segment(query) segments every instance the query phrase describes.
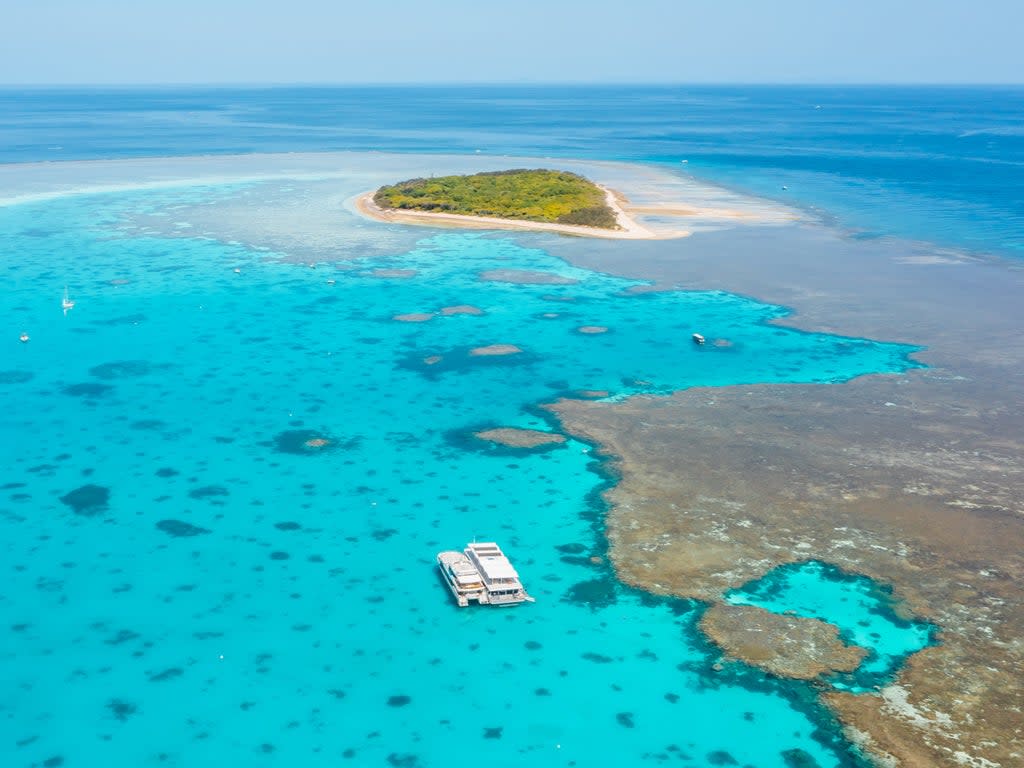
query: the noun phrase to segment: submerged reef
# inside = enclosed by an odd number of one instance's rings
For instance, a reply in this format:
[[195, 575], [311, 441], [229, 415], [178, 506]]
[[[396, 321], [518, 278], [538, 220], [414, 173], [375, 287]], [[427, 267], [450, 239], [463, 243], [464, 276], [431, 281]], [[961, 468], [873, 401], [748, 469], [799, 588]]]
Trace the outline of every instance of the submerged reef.
[[275, 436], [273, 442], [275, 450], [279, 452], [300, 455], [315, 455], [341, 447], [338, 441], [323, 433], [308, 429], [295, 429], [282, 432]]
[[866, 649], [844, 643], [839, 637], [839, 628], [821, 620], [774, 613], [756, 606], [717, 604], [708, 609], [699, 622], [700, 629], [729, 655], [778, 676], [799, 679], [811, 680], [832, 672], [850, 672], [856, 669], [868, 653]]
[[93, 484], [87, 484], [73, 490], [61, 497], [61, 501], [72, 509], [76, 514], [84, 516], [92, 516], [100, 514], [107, 510], [110, 494], [110, 489], [105, 487]]
[[[717, 605], [730, 593], [783, 565], [813, 559], [891, 586], [893, 620], [924, 617], [939, 627], [936, 643], [911, 655], [891, 678], [864, 692], [824, 689], [819, 696], [845, 727], [848, 737], [884, 764], [920, 767], [969, 765], [1006, 768], [1020, 763], [1024, 745], [1018, 722], [1024, 705], [1024, 651], [1018, 641], [1024, 630], [1024, 606], [1019, 599], [1024, 570], [1024, 530], [1019, 515], [1024, 479], [1008, 457], [1024, 457], [1019, 413], [993, 399], [1006, 422], [998, 428], [999, 449], [992, 448], [993, 430], [982, 409], [966, 409], [968, 380], [937, 393], [927, 374], [904, 377], [869, 377], [837, 387], [763, 385], [689, 389], [659, 400], [638, 398], [613, 403], [566, 399], [552, 406], [566, 432], [598, 445], [622, 480], [604, 494], [611, 505], [607, 526], [612, 563], [623, 582], [655, 593], [694, 598]], [[728, 650], [748, 638], [716, 632], [723, 607], [703, 627]], [[894, 403], [932, 402], [938, 395], [951, 401], [940, 411], [929, 405], [926, 420], [915, 407], [893, 408]], [[786, 640], [779, 636], [767, 658], [783, 654]], [[736, 647], [736, 655], [758, 664], [755, 654]], [[936, 412], [952, 424], [936, 422]]]
[[565, 443], [566, 439], [564, 435], [539, 430], [505, 427], [491, 429], [479, 431], [473, 434], [476, 438], [508, 447], [529, 449], [543, 446], [558, 445]]
[[518, 354], [523, 351], [520, 347], [510, 344], [493, 344], [474, 348], [469, 351], [469, 354], [473, 356], [501, 356]]
[[528, 285], [573, 285], [579, 283], [577, 279], [564, 276], [551, 272], [511, 269], [494, 269], [481, 272], [479, 276], [480, 280], [486, 281]]

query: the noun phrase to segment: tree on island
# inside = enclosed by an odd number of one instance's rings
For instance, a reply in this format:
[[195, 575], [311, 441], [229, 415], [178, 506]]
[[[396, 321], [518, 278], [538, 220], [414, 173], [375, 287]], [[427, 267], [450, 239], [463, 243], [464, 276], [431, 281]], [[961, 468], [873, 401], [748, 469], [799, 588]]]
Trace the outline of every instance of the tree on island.
[[381, 187], [374, 195], [374, 203], [386, 209], [450, 213], [454, 214], [524, 220], [612, 229], [619, 229], [615, 213], [608, 205], [605, 191], [582, 176], [570, 172], [545, 169], [514, 169], [465, 175], [412, 179]]

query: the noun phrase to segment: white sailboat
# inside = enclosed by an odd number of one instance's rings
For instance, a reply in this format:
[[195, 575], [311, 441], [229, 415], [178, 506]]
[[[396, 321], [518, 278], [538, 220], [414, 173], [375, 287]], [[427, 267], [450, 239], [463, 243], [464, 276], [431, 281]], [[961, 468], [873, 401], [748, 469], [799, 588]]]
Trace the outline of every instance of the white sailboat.
[[65, 286], [64, 294], [62, 301], [62, 308], [66, 316], [68, 311], [68, 310], [74, 307], [75, 304], [74, 301], [70, 300], [67, 286]]

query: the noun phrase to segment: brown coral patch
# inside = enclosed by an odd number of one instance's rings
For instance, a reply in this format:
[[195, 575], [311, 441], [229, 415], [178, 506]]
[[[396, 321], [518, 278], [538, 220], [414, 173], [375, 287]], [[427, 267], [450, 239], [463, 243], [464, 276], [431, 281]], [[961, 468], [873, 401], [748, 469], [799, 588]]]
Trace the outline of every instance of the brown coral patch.
[[440, 310], [441, 315], [445, 316], [464, 315], [469, 315], [478, 316], [484, 314], [483, 310], [471, 305], [456, 305], [454, 306], [445, 307]]
[[509, 344], [494, 344], [486, 346], [477, 347], [470, 350], [469, 354], [473, 356], [502, 356], [518, 354], [523, 352], [522, 348]]
[[435, 315], [427, 313], [409, 313], [396, 315], [392, 319], [396, 321], [410, 323], [419, 323], [426, 322], [432, 319]]
[[481, 280], [519, 284], [548, 285], [569, 285], [578, 284], [579, 280], [552, 273], [539, 271], [506, 269], [495, 269], [481, 272], [479, 276]]
[[535, 448], [543, 446], [562, 444], [566, 442], [566, 437], [561, 434], [529, 429], [503, 427], [485, 430], [474, 433], [476, 438], [508, 447], [521, 448]]
[[699, 624], [702, 631], [729, 655], [780, 677], [810, 680], [831, 672], [850, 672], [858, 667], [869, 651], [858, 646], [847, 645], [840, 640], [838, 628], [821, 620], [773, 613], [757, 606], [717, 604], [706, 611]]

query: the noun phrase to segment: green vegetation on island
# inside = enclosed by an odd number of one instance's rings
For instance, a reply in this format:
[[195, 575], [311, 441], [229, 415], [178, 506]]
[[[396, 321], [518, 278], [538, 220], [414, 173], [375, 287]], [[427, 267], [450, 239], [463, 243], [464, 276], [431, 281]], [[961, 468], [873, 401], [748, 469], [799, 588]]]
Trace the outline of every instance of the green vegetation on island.
[[435, 212], [585, 226], [613, 229], [619, 228], [615, 214], [607, 204], [605, 192], [586, 178], [570, 172], [541, 169], [515, 169], [511, 170], [463, 175], [413, 179], [382, 187], [374, 195], [374, 201], [380, 208], [412, 211]]

